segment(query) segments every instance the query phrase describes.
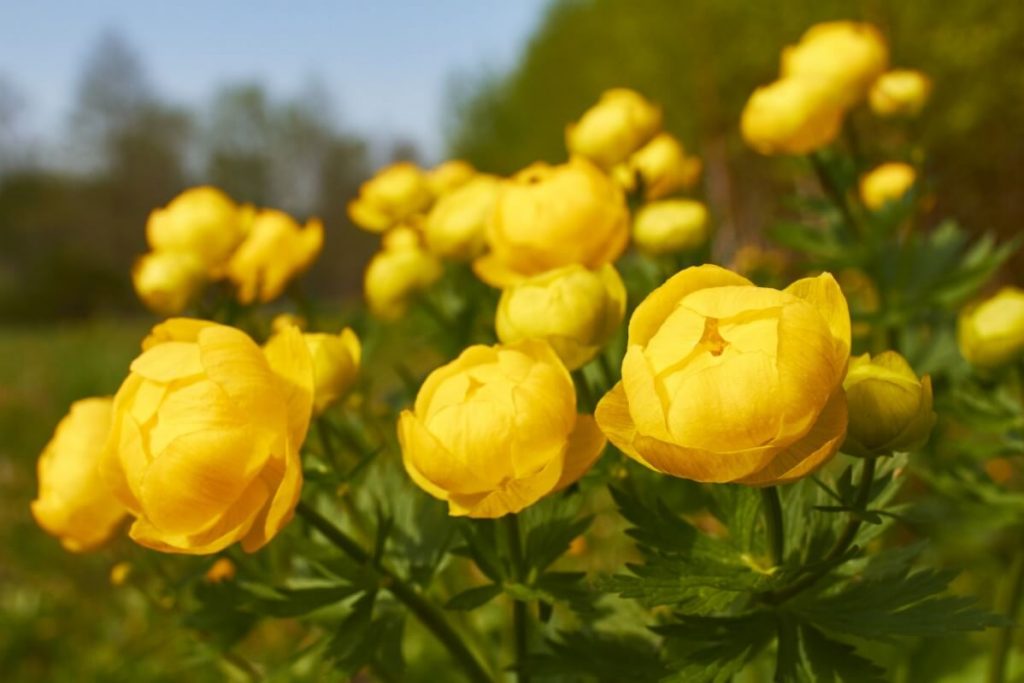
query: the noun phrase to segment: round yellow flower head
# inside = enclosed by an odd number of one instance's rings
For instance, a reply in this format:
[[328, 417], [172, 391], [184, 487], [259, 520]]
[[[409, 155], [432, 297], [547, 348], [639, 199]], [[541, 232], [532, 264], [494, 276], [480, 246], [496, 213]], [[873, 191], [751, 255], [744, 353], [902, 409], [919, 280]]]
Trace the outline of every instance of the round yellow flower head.
[[1007, 364], [1024, 355], [1024, 290], [1009, 285], [988, 299], [964, 309], [960, 314], [958, 322], [958, 340], [961, 353], [968, 362], [979, 368], [994, 368]]
[[303, 228], [288, 214], [274, 209], [263, 209], [255, 216], [250, 232], [233, 256], [228, 266], [228, 276], [238, 287], [237, 295], [240, 302], [246, 305], [255, 301], [267, 302], [276, 298], [283, 292], [289, 281], [309, 268], [321, 251], [323, 244], [323, 224], [317, 219], [310, 219]]
[[814, 81], [797, 78], [786, 78], [756, 89], [746, 104], [741, 117], [741, 132], [747, 144], [760, 153], [768, 155], [786, 154], [797, 155], [807, 154], [828, 145], [836, 138], [841, 126], [843, 111], [829, 96], [826, 90]]
[[880, 209], [890, 202], [897, 201], [904, 197], [916, 181], [916, 173], [911, 165], [901, 162], [889, 162], [880, 165], [861, 177], [859, 185], [861, 199], [865, 206], [872, 210]]
[[137, 295], [150, 310], [165, 316], [180, 314], [195, 298], [205, 284], [206, 276], [204, 265], [193, 254], [186, 252], [157, 251], [146, 254], [138, 259], [132, 269], [132, 280]]
[[662, 118], [661, 109], [633, 90], [618, 87], [604, 92], [598, 102], [584, 113], [578, 122], [568, 125], [566, 129], [566, 143], [570, 154], [583, 156], [605, 168], [610, 168], [623, 161], [646, 142], [660, 130]]
[[364, 275], [364, 291], [367, 302], [374, 315], [386, 320], [399, 319], [406, 311], [410, 297], [417, 292], [426, 289], [440, 278], [444, 269], [438, 258], [423, 248], [416, 230], [405, 227], [398, 227], [389, 232], [384, 238], [382, 248], [371, 260]]
[[59, 423], [52, 438], [45, 447], [38, 461], [37, 470], [39, 485], [38, 496], [31, 504], [31, 511], [37, 523], [46, 531], [60, 540], [65, 549], [76, 553], [91, 550], [108, 539], [127, 512], [119, 503], [101, 478], [98, 467], [103, 445], [111, 426], [112, 402], [111, 398], [89, 398], [73, 403], [69, 412]]
[[502, 183], [491, 220], [487, 225], [486, 238], [491, 251], [474, 262], [474, 270], [482, 280], [496, 287], [506, 286], [520, 279], [565, 265], [577, 263], [593, 269], [614, 262], [626, 247], [629, 239], [629, 216], [622, 189], [592, 163], [581, 157], [575, 157], [567, 163], [555, 167], [538, 162]]
[[548, 344], [538, 340], [528, 340], [513, 345], [488, 347], [479, 345], [468, 347], [457, 359], [429, 374], [419, 392], [413, 410], [402, 411], [397, 428], [405, 467], [411, 478], [426, 492], [448, 503], [450, 515], [491, 519], [519, 511], [547, 495], [569, 486], [582, 476], [603, 450], [605, 440], [590, 416], [577, 415], [575, 390], [570, 375]]
[[628, 347], [622, 366], [622, 379], [597, 405], [596, 420], [609, 439], [628, 456], [659, 472], [703, 482], [730, 482], [763, 486], [796, 480], [813, 472], [836, 453], [847, 431], [847, 406], [842, 386], [850, 351], [850, 320], [845, 299], [834, 279], [828, 274], [797, 281], [783, 291], [755, 286], [743, 277], [716, 266], [706, 265], [683, 270], [649, 295], [637, 308], [629, 323]]
[[911, 117], [918, 115], [930, 96], [932, 85], [931, 80], [920, 71], [907, 69], [888, 71], [876, 80], [869, 93], [869, 101], [872, 111], [879, 116], [886, 117], [902, 116]]
[[246, 212], [239, 208], [225, 193], [214, 187], [202, 186], [187, 190], [176, 197], [165, 207], [152, 211], [146, 225], [147, 241], [154, 251], [184, 252], [194, 256], [215, 276], [244, 237], [246, 230]]
[[136, 518], [129, 533], [137, 543], [160, 551], [210, 555], [238, 541], [250, 553], [268, 543], [291, 518], [303, 484], [299, 450], [308, 429], [313, 397], [313, 366], [301, 333], [293, 327], [279, 334], [262, 350], [246, 334], [234, 328], [194, 319], [173, 318], [153, 329], [114, 400], [112, 427], [101, 462], [101, 471], [114, 493]]
[[797, 45], [786, 47], [782, 54], [781, 74], [784, 78], [793, 77], [817, 81], [823, 84], [842, 107], [850, 107], [863, 99], [868, 89], [887, 68], [889, 57], [887, 44], [877, 28], [870, 24], [845, 21], [836, 21], [817, 24], [806, 31]]
[[526, 339], [542, 339], [548, 342], [569, 370], [581, 367], [593, 358], [622, 322], [626, 303], [626, 290], [619, 274], [612, 265], [606, 264], [595, 271], [573, 264], [529, 278], [502, 291], [496, 314], [496, 329], [498, 337], [503, 343], [510, 344]]
[[708, 210], [701, 202], [687, 199], [668, 199], [649, 203], [641, 208], [634, 219], [632, 237], [638, 248], [648, 253], [655, 254], [673, 253], [698, 247], [708, 240]]
[[221, 557], [216, 560], [207, 571], [204, 576], [204, 580], [208, 583], [219, 583], [232, 580], [235, 578], [237, 571], [235, 564], [227, 557]]
[[361, 345], [359, 339], [351, 329], [346, 327], [337, 335], [322, 333], [307, 333], [303, 335], [312, 358], [314, 374], [314, 413], [319, 414], [343, 397], [351, 388], [358, 377], [361, 355]]
[[428, 249], [437, 256], [458, 260], [468, 260], [480, 255], [485, 245], [485, 229], [494, 209], [500, 181], [492, 176], [480, 175], [440, 198], [429, 213], [424, 226], [424, 236]]
[[847, 376], [844, 381], [849, 413], [849, 428], [843, 450], [849, 454], [864, 457], [890, 455], [895, 451], [909, 451], [922, 447], [927, 440], [936, 418], [932, 408], [932, 387], [928, 376], [919, 379], [903, 357], [892, 351], [886, 351], [871, 358], [868, 353], [851, 359]]
[[687, 156], [681, 143], [669, 133], [660, 133], [630, 157], [626, 162], [615, 167], [613, 175], [627, 191], [633, 191], [637, 183], [637, 176], [642, 177], [645, 197], [649, 202], [692, 187], [697, 181], [701, 173], [702, 163], [698, 158]]
[[427, 181], [433, 195], [438, 198], [463, 186], [475, 177], [477, 173], [473, 166], [464, 160], [452, 159], [444, 162], [427, 172]]
[[357, 198], [348, 204], [348, 216], [358, 227], [371, 232], [380, 233], [428, 209], [433, 200], [433, 194], [426, 173], [412, 162], [398, 162], [382, 169], [372, 178], [362, 184]]

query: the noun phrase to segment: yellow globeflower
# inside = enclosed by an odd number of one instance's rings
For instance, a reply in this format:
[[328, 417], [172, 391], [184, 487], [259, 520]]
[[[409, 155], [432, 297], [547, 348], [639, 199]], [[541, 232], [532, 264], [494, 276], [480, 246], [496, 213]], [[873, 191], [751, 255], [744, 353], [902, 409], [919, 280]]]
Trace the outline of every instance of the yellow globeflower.
[[705, 482], [732, 482], [761, 486], [787, 482], [810, 474], [836, 453], [847, 431], [847, 406], [842, 386], [850, 351], [850, 320], [845, 299], [834, 279], [829, 274], [797, 281], [783, 291], [753, 286], [747, 279], [716, 266], [707, 265], [683, 270], [646, 297], [629, 322], [628, 348], [622, 366], [622, 380], [598, 404], [595, 417], [604, 433], [623, 452], [648, 467], [670, 475]]
[[929, 376], [918, 378], [905, 359], [896, 352], [886, 351], [872, 358], [868, 353], [851, 359], [847, 376], [844, 382], [849, 412], [849, 427], [843, 450], [849, 454], [864, 457], [891, 454], [895, 451], [907, 451], [919, 448], [927, 441], [936, 417], [932, 409], [932, 390]]
[[434, 197], [440, 197], [461, 187], [478, 175], [473, 166], [464, 160], [452, 159], [444, 162], [427, 172], [427, 182]]
[[616, 183], [590, 162], [581, 157], [575, 157], [567, 163], [555, 167], [538, 162], [502, 183], [492, 218], [487, 227], [486, 238], [491, 251], [474, 262], [474, 270], [481, 279], [494, 286], [506, 286], [525, 277], [573, 263], [595, 268], [614, 262], [626, 247], [629, 237], [628, 211], [623, 193]]
[[747, 144], [760, 153], [768, 155], [786, 154], [799, 155], [807, 154], [829, 144], [836, 138], [841, 126], [843, 111], [829, 96], [827, 91], [814, 81], [800, 78], [786, 78], [756, 89], [746, 104], [741, 117], [741, 132]]
[[817, 81], [824, 85], [840, 105], [850, 107], [863, 99], [868, 89], [887, 68], [889, 57], [887, 44], [877, 28], [869, 24], [846, 21], [835, 21], [817, 24], [806, 31], [797, 45], [786, 47], [782, 54], [781, 74], [784, 78], [793, 77]]
[[361, 345], [359, 339], [351, 329], [346, 327], [337, 335], [322, 333], [307, 333], [303, 335], [312, 358], [314, 374], [314, 412], [319, 414], [346, 394], [351, 388], [358, 377], [361, 355]]
[[932, 84], [929, 78], [918, 70], [891, 70], [878, 78], [872, 87], [869, 96], [869, 103], [874, 113], [882, 117], [903, 116], [913, 117], [920, 113], [931, 93]]
[[695, 157], [687, 156], [681, 143], [669, 133], [661, 133], [635, 153], [626, 162], [614, 168], [614, 176], [627, 190], [634, 191], [638, 176], [642, 178], [645, 199], [652, 201], [692, 187], [698, 180], [702, 167], [701, 161]]
[[180, 314], [196, 298], [206, 281], [204, 265], [192, 253], [158, 251], [145, 254], [137, 260], [132, 270], [132, 279], [136, 293], [146, 306], [156, 313], [166, 316]]
[[582, 366], [593, 358], [621, 323], [625, 311], [626, 291], [620, 276], [612, 265], [607, 264], [595, 271], [573, 264], [529, 278], [504, 290], [500, 299], [496, 315], [496, 330], [499, 339], [507, 345], [530, 338], [546, 340], [570, 371]]
[[657, 254], [670, 253], [697, 248], [708, 240], [708, 210], [701, 202], [687, 199], [668, 199], [652, 202], [642, 207], [635, 217], [633, 225], [633, 239], [638, 248], [648, 253]]
[[236, 251], [228, 266], [228, 277], [237, 285], [239, 301], [247, 305], [255, 301], [270, 302], [281, 294], [290, 280], [308, 269], [321, 251], [323, 243], [323, 227], [319, 219], [310, 219], [303, 228], [288, 214], [274, 209], [263, 209], [255, 217], [249, 234]]
[[1003, 288], [996, 294], [988, 299], [964, 309], [960, 314], [958, 322], [958, 340], [961, 353], [972, 365], [983, 368], [994, 368], [1007, 364], [1024, 355], [1024, 290], [1009, 286]]
[[348, 205], [349, 218], [359, 227], [370, 232], [380, 233], [426, 210], [433, 201], [433, 196], [427, 176], [422, 169], [410, 162], [398, 162], [382, 169], [372, 178], [361, 185], [358, 197]]
[[364, 290], [366, 299], [371, 311], [380, 318], [393, 320], [402, 316], [407, 308], [410, 297], [417, 292], [426, 289], [440, 278], [443, 273], [443, 267], [437, 257], [425, 250], [419, 242], [419, 237], [412, 228], [400, 227], [389, 232], [384, 239], [383, 248], [371, 260], [364, 275]]
[[568, 125], [566, 129], [566, 143], [570, 154], [583, 156], [608, 169], [623, 161], [646, 142], [660, 130], [662, 117], [661, 109], [633, 90], [622, 88], [605, 91], [598, 102], [584, 113], [578, 122]]
[[38, 496], [31, 504], [32, 515], [42, 528], [60, 540], [65, 549], [75, 552], [83, 552], [94, 548], [108, 539], [127, 512], [100, 478], [98, 466], [104, 443], [111, 428], [112, 402], [111, 398], [89, 398], [73, 403], [69, 412], [58, 424], [53, 436], [42, 452], [37, 465], [39, 487]]
[[605, 440], [590, 416], [577, 414], [575, 390], [570, 375], [548, 344], [537, 340], [527, 340], [514, 345], [489, 347], [478, 345], [469, 347], [457, 359], [429, 374], [419, 392], [413, 410], [403, 410], [397, 426], [406, 471], [425, 492], [448, 502], [450, 515], [491, 519], [519, 511], [547, 495], [569, 486], [582, 476], [603, 450]]
[[244, 333], [234, 328], [198, 320], [175, 318], [155, 327], [114, 399], [112, 427], [101, 463], [101, 472], [118, 498], [136, 518], [129, 535], [138, 543], [161, 551], [195, 554], [211, 554], [239, 541], [248, 553], [265, 545], [291, 518], [301, 490], [302, 470], [299, 451], [308, 427], [313, 397], [313, 366], [301, 333], [294, 327], [278, 335], [262, 350]]
[[889, 162], [880, 165], [861, 177], [859, 185], [861, 199], [865, 206], [873, 210], [880, 209], [890, 202], [899, 200], [904, 197], [916, 181], [916, 173], [911, 165], [901, 162]]
[[460, 260], [469, 260], [479, 255], [484, 250], [486, 225], [493, 213], [500, 181], [492, 176], [480, 175], [440, 198], [429, 213], [424, 226], [425, 243], [432, 253], [445, 258]]
[[247, 227], [247, 211], [237, 206], [225, 193], [214, 187], [202, 186], [184, 191], [163, 208], [152, 211], [146, 225], [147, 240], [151, 248], [156, 251], [184, 252], [193, 255], [214, 275], [218, 275], [220, 267], [228, 260], [235, 248], [244, 238]]

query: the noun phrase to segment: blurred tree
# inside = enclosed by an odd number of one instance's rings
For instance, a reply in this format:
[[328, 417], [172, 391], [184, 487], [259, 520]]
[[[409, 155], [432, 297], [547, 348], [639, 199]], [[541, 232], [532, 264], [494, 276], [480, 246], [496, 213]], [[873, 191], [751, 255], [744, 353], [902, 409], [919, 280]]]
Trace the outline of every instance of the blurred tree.
[[14, 169], [25, 167], [29, 162], [29, 152], [27, 142], [23, 137], [23, 133], [20, 127], [23, 116], [27, 106], [27, 102], [21, 90], [8, 78], [0, 73], [0, 177]]

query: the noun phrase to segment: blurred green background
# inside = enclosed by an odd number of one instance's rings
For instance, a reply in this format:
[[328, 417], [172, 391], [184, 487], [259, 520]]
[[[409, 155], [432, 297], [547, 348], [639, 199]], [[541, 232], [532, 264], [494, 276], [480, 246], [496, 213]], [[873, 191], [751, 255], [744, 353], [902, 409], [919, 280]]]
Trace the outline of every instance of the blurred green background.
[[[116, 558], [132, 551], [120, 545], [92, 556], [70, 556], [36, 527], [27, 510], [35, 491], [35, 459], [71, 400], [115, 391], [144, 331], [154, 322], [134, 299], [129, 276], [132, 261], [145, 249], [143, 229], [148, 212], [190, 185], [213, 182], [238, 199], [324, 218], [328, 231], [324, 254], [308, 278], [308, 290], [324, 302], [358, 297], [363, 266], [376, 241], [349, 226], [343, 207], [375, 164], [397, 157], [432, 163], [411, 139], [367, 140], [337, 120], [326, 87], [282, 98], [257, 81], [224, 85], [200, 108], [169, 100], [145, 79], [144, 54], [114, 32], [100, 36], [81, 63], [69, 131], [87, 164], [73, 169], [38, 162], [11, 132], [19, 108], [17, 93], [0, 81], [0, 680], [13, 681], [223, 680], [226, 670], [173, 610], [154, 609], [136, 592], [109, 586], [108, 573]], [[911, 131], [925, 149], [936, 217], [952, 216], [974, 231], [993, 230], [1005, 238], [1019, 232], [1024, 222], [1020, 177], [1024, 177], [1024, 4], [994, 0], [968, 0], [960, 3], [809, 0], [757, 3], [734, 0], [559, 0], [544, 8], [531, 39], [511, 65], [500, 69], [468, 65], [449, 81], [443, 134], [449, 156], [461, 156], [484, 170], [507, 173], [538, 159], [563, 159], [563, 128], [610, 86], [629, 85], [664, 105], [668, 129], [705, 160], [704, 192], [718, 227], [717, 254], [725, 257], [740, 243], [760, 240], [760, 231], [784, 209], [779, 198], [791, 191], [797, 161], [762, 158], [745, 148], [736, 130], [739, 113], [752, 88], [776, 77], [779, 50], [817, 21], [844, 17], [877, 23], [890, 40], [894, 65], [924, 69], [935, 81], [934, 99]], [[881, 162], [895, 152], [890, 132], [861, 111], [853, 117], [869, 155]], [[1021, 281], [1024, 261], [1019, 254], [1003, 276]]]

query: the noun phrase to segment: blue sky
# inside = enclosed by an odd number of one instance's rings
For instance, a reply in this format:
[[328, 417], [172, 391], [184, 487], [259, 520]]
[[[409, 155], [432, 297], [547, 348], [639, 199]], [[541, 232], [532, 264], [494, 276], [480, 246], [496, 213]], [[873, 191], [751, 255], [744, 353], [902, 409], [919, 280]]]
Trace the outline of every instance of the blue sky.
[[183, 0], [161, 2], [33, 0], [29, 2], [0, 1], [0, 76], [13, 83], [28, 101], [23, 128], [33, 135], [52, 138], [64, 128], [83, 59], [105, 29], [115, 29], [140, 53], [152, 84], [169, 100], [200, 106], [221, 83], [258, 80], [280, 95], [293, 94], [313, 77], [319, 78], [331, 92], [343, 123], [373, 137], [403, 136], [415, 140], [432, 159], [441, 154], [444, 87], [452, 75], [509, 67], [542, 17], [546, 0], [438, 0], [431, 2], [384, 0], [303, 1]]

